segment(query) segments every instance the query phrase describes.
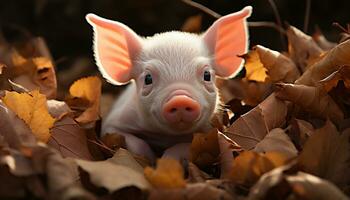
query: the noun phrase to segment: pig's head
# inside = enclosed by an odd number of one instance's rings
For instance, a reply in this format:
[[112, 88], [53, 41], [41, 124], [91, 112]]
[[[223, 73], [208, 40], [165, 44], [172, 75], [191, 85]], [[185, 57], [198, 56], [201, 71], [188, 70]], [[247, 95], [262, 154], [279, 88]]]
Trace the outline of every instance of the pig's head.
[[137, 88], [137, 107], [140, 111], [145, 124], [166, 134], [185, 134], [207, 128], [210, 120], [218, 105], [218, 93], [215, 84], [215, 77], [229, 78], [234, 76], [241, 69], [243, 62], [242, 58], [236, 56], [246, 53], [248, 46], [248, 34], [246, 18], [250, 16], [252, 8], [247, 6], [243, 10], [220, 18], [204, 33], [200, 35], [175, 31], [158, 34], [151, 37], [143, 38], [139, 36], [124, 24], [102, 18], [92, 14], [86, 15], [87, 21], [94, 27], [94, 49], [96, 62], [103, 76], [110, 82], [116, 85], [122, 85], [134, 80]]

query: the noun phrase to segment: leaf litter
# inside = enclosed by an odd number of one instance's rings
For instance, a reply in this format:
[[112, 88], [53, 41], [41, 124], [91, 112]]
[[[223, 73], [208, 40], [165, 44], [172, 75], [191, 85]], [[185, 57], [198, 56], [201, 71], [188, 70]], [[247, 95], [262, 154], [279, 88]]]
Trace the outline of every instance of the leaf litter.
[[[23, 45], [0, 44], [5, 48], [0, 58], [0, 176], [4, 181], [0, 182], [0, 199], [21, 199], [29, 197], [35, 199], [224, 199], [349, 199], [350, 189], [350, 177], [348, 172], [350, 168], [350, 102], [349, 98], [350, 82], [350, 43], [347, 39], [337, 43], [328, 41], [320, 31], [312, 37], [292, 26], [287, 26], [286, 31], [289, 45], [288, 52], [279, 52], [260, 45], [253, 47], [246, 55], [240, 55], [246, 60], [245, 69], [246, 73], [234, 79], [226, 80], [218, 80], [217, 85], [221, 92], [221, 98], [227, 109], [217, 114], [212, 121], [214, 129], [206, 133], [195, 133], [190, 148], [188, 163], [181, 163], [176, 160], [160, 158], [154, 166], [145, 158], [133, 154], [126, 150], [124, 137], [112, 133], [100, 138], [101, 100], [105, 99], [101, 92], [102, 82], [98, 76], [84, 77], [76, 80], [67, 91], [57, 91], [55, 66], [44, 40], [40, 38], [31, 38]], [[189, 18], [183, 26], [183, 30], [199, 33], [203, 19], [201, 15], [196, 15]], [[56, 99], [58, 93], [67, 95], [64, 101]]]

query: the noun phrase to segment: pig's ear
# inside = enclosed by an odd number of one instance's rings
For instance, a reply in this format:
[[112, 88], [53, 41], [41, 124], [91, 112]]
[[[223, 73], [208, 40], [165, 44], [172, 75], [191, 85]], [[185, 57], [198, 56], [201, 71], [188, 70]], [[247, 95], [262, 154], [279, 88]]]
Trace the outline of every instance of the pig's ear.
[[217, 75], [225, 78], [229, 78], [235, 76], [241, 69], [243, 65], [244, 60], [237, 56], [243, 54], [247, 52], [249, 44], [247, 23], [246, 18], [250, 16], [252, 11], [252, 6], [247, 6], [240, 11], [235, 13], [230, 14], [222, 17], [216, 21], [214, 23], [203, 35], [204, 41], [209, 49], [210, 53], [214, 55], [214, 64], [215, 70]]
[[139, 52], [141, 48], [141, 38], [127, 26], [118, 22], [113, 21], [102, 18], [93, 14], [87, 14], [86, 19], [90, 25], [92, 25], [94, 29], [94, 51], [96, 62], [102, 74], [107, 80], [113, 84], [120, 85], [125, 84], [132, 79], [132, 61]]

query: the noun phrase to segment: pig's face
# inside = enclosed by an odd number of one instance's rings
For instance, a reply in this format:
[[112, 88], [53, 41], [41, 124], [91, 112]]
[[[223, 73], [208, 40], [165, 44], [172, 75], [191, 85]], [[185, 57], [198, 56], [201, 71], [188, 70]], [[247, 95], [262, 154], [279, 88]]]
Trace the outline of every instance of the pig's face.
[[135, 63], [135, 68], [140, 69], [135, 72], [136, 76], [136, 81], [139, 98], [140, 109], [147, 118], [146, 122], [148, 126], [154, 127], [164, 133], [173, 134], [183, 134], [200, 130], [206, 128], [218, 102], [217, 99], [217, 90], [215, 86], [215, 71], [212, 66], [212, 59], [201, 37], [197, 35], [193, 34], [178, 32], [168, 32], [145, 39], [142, 44], [143, 48]]
[[141, 38], [128, 27], [118, 22], [107, 20], [91, 14], [87, 15], [87, 20], [94, 28], [95, 38], [94, 49], [96, 61], [103, 76], [110, 82], [117, 85], [125, 84], [132, 80], [136, 81], [138, 97], [136, 101], [144, 123], [166, 134], [185, 134], [207, 128], [210, 118], [218, 104], [217, 90], [214, 84], [215, 75], [225, 78], [232, 77], [242, 68], [243, 60], [237, 56], [246, 53], [248, 46], [248, 37], [246, 19], [251, 13], [251, 7], [247, 7], [240, 11], [223, 17], [216, 21], [204, 34], [200, 35], [178, 32], [170, 32], [159, 34], [149, 38]]

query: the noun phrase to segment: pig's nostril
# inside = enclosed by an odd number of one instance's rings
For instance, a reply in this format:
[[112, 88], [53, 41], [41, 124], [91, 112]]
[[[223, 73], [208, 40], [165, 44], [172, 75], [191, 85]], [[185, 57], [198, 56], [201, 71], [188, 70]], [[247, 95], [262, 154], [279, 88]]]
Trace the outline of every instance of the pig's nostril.
[[186, 111], [191, 112], [193, 109], [190, 107], [186, 107], [185, 109]]
[[172, 113], [174, 113], [178, 110], [176, 108], [172, 108], [170, 111]]

